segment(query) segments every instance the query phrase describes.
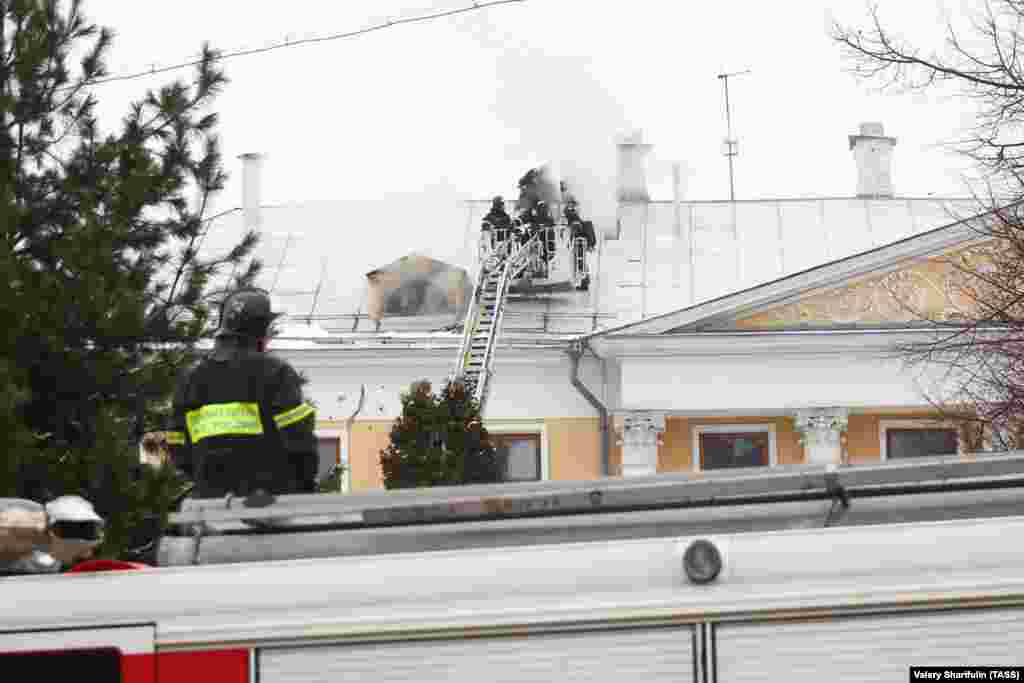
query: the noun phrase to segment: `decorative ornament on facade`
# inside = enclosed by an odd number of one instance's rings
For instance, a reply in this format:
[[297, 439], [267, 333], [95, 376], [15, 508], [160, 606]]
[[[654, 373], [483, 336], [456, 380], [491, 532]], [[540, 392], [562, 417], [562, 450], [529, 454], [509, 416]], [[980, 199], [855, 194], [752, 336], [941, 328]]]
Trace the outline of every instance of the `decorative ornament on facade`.
[[978, 296], [976, 291], [983, 281], [970, 273], [983, 273], [994, 261], [997, 247], [994, 242], [920, 262], [883, 275], [857, 281], [845, 286], [829, 288], [798, 300], [763, 312], [742, 321], [744, 327], [773, 327], [828, 323], [841, 324], [895, 322], [912, 322], [924, 318], [937, 321], [955, 320], [969, 315]]
[[619, 444], [625, 447], [649, 447], [663, 444], [662, 436], [665, 429], [665, 414], [651, 413], [634, 413], [625, 415], [622, 419], [622, 430]]
[[657, 473], [658, 463], [658, 446], [663, 445], [661, 436], [665, 428], [665, 416], [661, 413], [637, 412], [623, 415], [619, 442], [622, 446], [622, 476], [649, 476]]
[[800, 442], [802, 446], [840, 446], [841, 436], [846, 430], [848, 426], [848, 410], [844, 408], [815, 408], [797, 410], [795, 417], [795, 426], [800, 435]]

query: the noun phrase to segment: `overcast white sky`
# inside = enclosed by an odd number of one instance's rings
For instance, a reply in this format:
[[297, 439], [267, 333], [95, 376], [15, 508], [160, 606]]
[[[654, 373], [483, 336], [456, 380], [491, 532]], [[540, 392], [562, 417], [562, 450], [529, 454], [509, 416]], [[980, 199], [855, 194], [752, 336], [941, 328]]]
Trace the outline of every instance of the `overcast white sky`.
[[[867, 15], [864, 0], [784, 0], [774, 3], [734, 0], [710, 2], [530, 0], [453, 18], [398, 27], [351, 39], [290, 48], [224, 62], [231, 83], [218, 101], [224, 149], [233, 177], [220, 203], [221, 208], [240, 203], [237, 153], [265, 153], [264, 201], [270, 203], [322, 199], [370, 199], [428, 189], [435, 194], [480, 198], [511, 190], [527, 165], [547, 159], [577, 164], [596, 187], [612, 188], [615, 133], [639, 127], [656, 149], [651, 173], [656, 195], [669, 199], [669, 161], [683, 162], [687, 199], [720, 199], [728, 197], [727, 164], [720, 151], [725, 129], [720, 71], [753, 70], [730, 85], [735, 131], [741, 142], [735, 182], [738, 198], [853, 195], [856, 177], [846, 138], [862, 120], [879, 120], [898, 141], [893, 170], [897, 194], [908, 196], [961, 194], [964, 163], [941, 147], [971, 120], [970, 108], [958, 98], [876, 94], [844, 72], [840, 51], [826, 34], [832, 18], [863, 25]], [[109, 62], [111, 73], [130, 72], [150, 63], [171, 64], [195, 53], [204, 39], [226, 50], [355, 29], [381, 20], [468, 5], [470, 0], [374, 0], [261, 2], [178, 0], [170, 6], [124, 0], [85, 0], [89, 17], [118, 31]], [[961, 0], [878, 0], [885, 21], [914, 40], [933, 45], [945, 10], [961, 15]], [[166, 74], [98, 87], [102, 113], [113, 122], [144, 89], [170, 80]]]

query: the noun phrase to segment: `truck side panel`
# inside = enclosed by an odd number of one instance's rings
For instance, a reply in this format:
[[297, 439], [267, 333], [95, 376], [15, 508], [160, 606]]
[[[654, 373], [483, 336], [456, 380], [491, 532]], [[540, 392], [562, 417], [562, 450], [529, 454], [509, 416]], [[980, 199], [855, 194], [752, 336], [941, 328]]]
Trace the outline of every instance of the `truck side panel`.
[[652, 683], [690, 681], [694, 679], [693, 628], [686, 626], [465, 639], [262, 649], [259, 654], [260, 683], [356, 682], [393, 683], [416, 681], [420, 683], [475, 683], [482, 681], [517, 683], [644, 681]]
[[779, 622], [724, 624], [716, 626], [717, 680], [738, 683], [749, 681], [784, 680], [794, 683], [817, 683], [823, 680], [872, 682], [906, 680], [911, 666], [1024, 666], [1024, 609], [1004, 609], [993, 608], [907, 614], [900, 614]]

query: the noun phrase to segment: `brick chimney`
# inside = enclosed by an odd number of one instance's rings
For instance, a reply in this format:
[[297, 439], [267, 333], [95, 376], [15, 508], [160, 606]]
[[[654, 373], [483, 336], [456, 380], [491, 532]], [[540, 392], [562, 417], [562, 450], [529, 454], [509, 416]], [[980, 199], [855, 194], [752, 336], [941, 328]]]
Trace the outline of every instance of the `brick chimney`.
[[883, 124], [879, 122], [867, 122], [860, 124], [859, 135], [849, 135], [849, 145], [853, 153], [857, 168], [857, 198], [893, 198], [891, 166], [892, 150], [896, 143], [896, 138], [884, 136]]

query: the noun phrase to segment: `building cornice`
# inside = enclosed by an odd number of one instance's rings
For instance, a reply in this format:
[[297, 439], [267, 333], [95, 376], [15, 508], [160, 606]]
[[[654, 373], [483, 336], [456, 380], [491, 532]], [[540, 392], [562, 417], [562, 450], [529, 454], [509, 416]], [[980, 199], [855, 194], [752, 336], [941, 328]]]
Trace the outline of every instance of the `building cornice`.
[[[354, 362], [363, 365], [382, 366], [407, 363], [450, 365], [454, 363], [460, 347], [457, 343], [442, 345], [422, 343], [396, 344], [382, 344], [370, 343], [340, 344], [325, 344], [310, 348], [277, 349], [272, 352], [279, 357], [301, 365], [315, 364], [319, 367], [351, 367]], [[526, 365], [553, 364], [563, 362], [570, 347], [570, 340], [541, 344], [498, 344], [495, 365]]]
[[755, 356], [789, 354], [825, 354], [866, 352], [876, 355], [880, 352], [894, 351], [901, 345], [926, 342], [950, 334], [952, 330], [905, 330], [828, 330], [773, 332], [694, 332], [672, 334], [622, 335], [593, 338], [588, 343], [599, 356], [619, 359], [652, 357], [661, 358], [668, 356]]

